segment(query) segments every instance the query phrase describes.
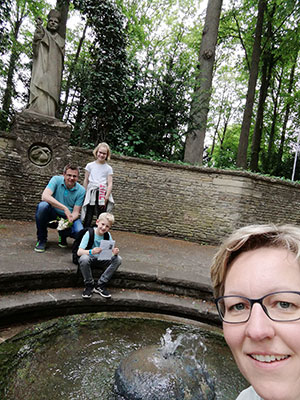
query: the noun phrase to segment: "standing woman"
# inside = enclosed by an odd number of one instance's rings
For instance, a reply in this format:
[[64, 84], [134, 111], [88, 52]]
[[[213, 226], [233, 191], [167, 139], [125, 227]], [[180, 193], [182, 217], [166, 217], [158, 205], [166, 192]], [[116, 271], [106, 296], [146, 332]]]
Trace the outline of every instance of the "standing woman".
[[113, 176], [113, 169], [107, 162], [110, 158], [111, 153], [109, 145], [103, 141], [92, 151], [95, 158], [95, 161], [88, 163], [85, 168], [85, 176], [83, 184], [86, 190], [86, 194], [82, 210], [81, 217], [84, 227], [88, 227], [91, 226], [94, 214], [98, 218], [101, 213], [106, 212], [111, 212], [114, 205], [114, 201], [112, 196]]
[[237, 400], [300, 400], [300, 394], [300, 228], [292, 225], [275, 226], [271, 225], [252, 225], [236, 231], [223, 243], [215, 257], [211, 272], [212, 279], [218, 312], [223, 322], [224, 337], [232, 352], [239, 369], [251, 385], [238, 396]]

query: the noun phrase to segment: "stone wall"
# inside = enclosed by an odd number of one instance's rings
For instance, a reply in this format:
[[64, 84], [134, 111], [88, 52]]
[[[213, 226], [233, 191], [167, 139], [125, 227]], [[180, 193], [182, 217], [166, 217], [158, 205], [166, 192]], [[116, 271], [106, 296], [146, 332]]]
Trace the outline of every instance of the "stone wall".
[[116, 202], [115, 214], [118, 228], [133, 231], [180, 238], [203, 243], [217, 244], [226, 235], [234, 229], [241, 226], [254, 223], [298, 223], [300, 219], [300, 204], [299, 206], [300, 185], [285, 183], [279, 180], [264, 178], [251, 174], [235, 171], [231, 172], [206, 168], [180, 166], [135, 159], [115, 157], [111, 163], [115, 172], [114, 185], [114, 194]]
[[[240, 171], [228, 171], [189, 166], [183, 166], [128, 157], [113, 156], [110, 163], [114, 170], [113, 194], [115, 202], [114, 214], [116, 218], [115, 229], [177, 238], [209, 244], [218, 244], [223, 237], [236, 228], [247, 224], [271, 222], [276, 223], [298, 223], [300, 219], [300, 209], [299, 205], [300, 185], [263, 177]], [[82, 166], [80, 179], [82, 183], [86, 163], [93, 160], [92, 152], [80, 148], [60, 146], [54, 153], [53, 159], [45, 166], [33, 165], [26, 149], [30, 147], [30, 143], [26, 144], [20, 138], [19, 130], [26, 131], [25, 127], [20, 125], [9, 134], [0, 134], [0, 217], [27, 220], [33, 220], [36, 205], [40, 199], [42, 191], [53, 174], [61, 174], [63, 166], [71, 159]], [[35, 143], [49, 143], [55, 136], [46, 137], [39, 131]], [[59, 141], [57, 137], [49, 147], [58, 146]], [[66, 139], [62, 133], [60, 138], [66, 143]], [[60, 129], [65, 129], [62, 125]]]

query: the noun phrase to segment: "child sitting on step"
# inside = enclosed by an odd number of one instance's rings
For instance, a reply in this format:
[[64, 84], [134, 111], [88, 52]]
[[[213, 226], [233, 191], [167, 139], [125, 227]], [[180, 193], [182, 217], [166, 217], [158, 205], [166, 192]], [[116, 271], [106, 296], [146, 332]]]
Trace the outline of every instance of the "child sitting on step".
[[[89, 238], [89, 232], [86, 232], [82, 239], [76, 255], [80, 256], [79, 261], [79, 267], [83, 276], [85, 288], [82, 295], [83, 298], [91, 298], [93, 293], [97, 293], [103, 297], [110, 298], [111, 296], [106, 286], [115, 272], [121, 264], [121, 258], [119, 255], [119, 249], [115, 247], [112, 247], [110, 257], [106, 259], [98, 259], [104, 257], [100, 256], [102, 250], [103, 244], [104, 234], [109, 231], [114, 222], [114, 216], [109, 213], [101, 213], [96, 222], [97, 227], [95, 228], [94, 241], [91, 249], [87, 249]], [[95, 285], [92, 273], [92, 266], [106, 268]], [[110, 233], [109, 234], [109, 239], [112, 240]]]

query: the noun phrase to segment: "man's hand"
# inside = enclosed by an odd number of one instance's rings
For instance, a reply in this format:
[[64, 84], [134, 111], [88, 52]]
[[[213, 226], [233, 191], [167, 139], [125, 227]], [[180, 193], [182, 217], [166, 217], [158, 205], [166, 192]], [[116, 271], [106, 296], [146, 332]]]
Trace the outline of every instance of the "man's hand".
[[72, 214], [68, 208], [66, 206], [64, 210], [64, 211], [67, 218], [69, 222], [73, 223], [74, 219], [73, 215]]
[[47, 188], [45, 188], [42, 194], [42, 201], [45, 201], [52, 205], [53, 207], [58, 208], [64, 211], [66, 217], [70, 223], [73, 223], [79, 216], [80, 211], [81, 207], [77, 206], [74, 206], [73, 212], [72, 212], [63, 204], [58, 201], [53, 197], [53, 193], [51, 189]]

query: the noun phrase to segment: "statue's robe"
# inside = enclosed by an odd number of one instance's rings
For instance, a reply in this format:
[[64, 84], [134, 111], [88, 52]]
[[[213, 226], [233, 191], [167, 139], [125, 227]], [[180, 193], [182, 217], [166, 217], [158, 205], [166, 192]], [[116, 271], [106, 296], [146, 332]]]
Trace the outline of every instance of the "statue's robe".
[[50, 116], [55, 117], [60, 95], [65, 43], [64, 39], [57, 33], [52, 34], [44, 28], [44, 34], [42, 39], [34, 40], [33, 47], [33, 63], [30, 90], [30, 96], [28, 109], [38, 113]]

